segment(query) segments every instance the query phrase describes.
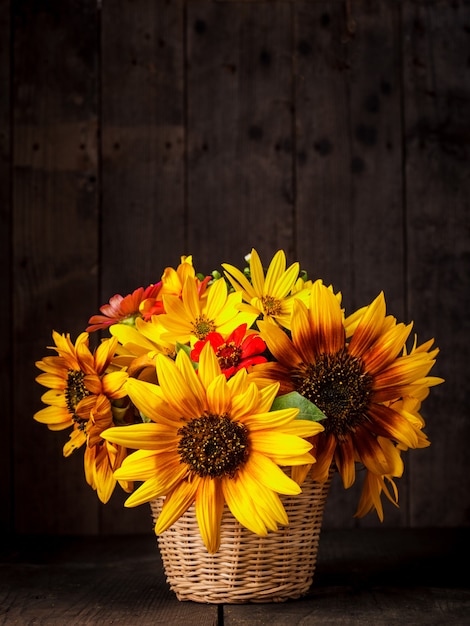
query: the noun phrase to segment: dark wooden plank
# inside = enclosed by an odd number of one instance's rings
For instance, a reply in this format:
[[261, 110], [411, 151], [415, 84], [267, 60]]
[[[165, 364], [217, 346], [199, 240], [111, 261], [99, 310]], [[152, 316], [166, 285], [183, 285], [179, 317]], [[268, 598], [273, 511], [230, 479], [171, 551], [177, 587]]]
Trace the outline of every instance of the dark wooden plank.
[[447, 381], [433, 391], [424, 413], [432, 446], [417, 457], [413, 455], [413, 495], [411, 524], [418, 525], [429, 523], [439, 526], [468, 524], [470, 520], [470, 493], [468, 487], [470, 426], [467, 409], [468, 399], [468, 343], [470, 336], [470, 325], [467, 313], [470, 303], [469, 277], [470, 273], [470, 182], [469, 178], [470, 144], [470, 78], [468, 67], [470, 4], [464, 1], [449, 3], [437, 2], [406, 2], [403, 9], [405, 113], [406, 119], [406, 188], [408, 259], [408, 304], [410, 317], [414, 318], [419, 335], [423, 341], [434, 336], [441, 351], [435, 371]]
[[[384, 289], [389, 311], [403, 320], [405, 287], [405, 242], [403, 235], [402, 180], [402, 154], [400, 52], [398, 5], [393, 2], [374, 3], [359, 1], [350, 4], [349, 20], [343, 2], [329, 1], [295, 3], [296, 106], [297, 244], [300, 259], [313, 279], [319, 277], [343, 293], [343, 303], [348, 313], [370, 302]], [[325, 527], [372, 526], [380, 523], [374, 513], [359, 521], [353, 519], [362, 486], [361, 473], [355, 485], [345, 493], [340, 481], [334, 479], [325, 514]], [[400, 510], [386, 505], [385, 522], [392, 526], [407, 524], [407, 499], [403, 498]], [[401, 488], [407, 487], [405, 478], [400, 481]]]
[[10, 0], [0, 0], [0, 170], [0, 278], [5, 305], [0, 308], [0, 361], [2, 374], [0, 382], [0, 395], [4, 400], [4, 416], [0, 441], [0, 474], [3, 478], [0, 487], [0, 498], [2, 502], [2, 514], [0, 518], [0, 534], [12, 531], [14, 521], [12, 515], [12, 448], [11, 444], [14, 425], [12, 406], [13, 373], [10, 366], [13, 352], [12, 332], [11, 281], [11, 222], [12, 216], [11, 193], [11, 131], [10, 118], [11, 106], [10, 95], [11, 91], [10, 52], [11, 37], [10, 28]]
[[393, 2], [374, 3], [359, 1], [351, 4], [353, 27], [348, 25], [343, 2], [331, 1], [296, 3], [296, 88], [297, 144], [296, 148], [298, 245], [299, 253], [312, 267], [312, 273], [343, 290], [346, 308], [350, 310], [368, 303], [383, 289], [394, 315], [403, 315], [405, 243], [403, 239], [402, 174], [402, 147], [400, 69], [399, 7]]
[[402, 148], [401, 33], [399, 27], [399, 4], [391, 0], [387, 0], [377, 3], [364, 1], [351, 3], [351, 19], [355, 25], [350, 44], [352, 49], [349, 70], [351, 158], [351, 227], [353, 278], [353, 296], [347, 299], [348, 310], [368, 303], [383, 290], [386, 297], [388, 312], [403, 320], [404, 312], [406, 241], [403, 236], [404, 222], [402, 168], [403, 158]]
[[295, 43], [296, 141], [295, 164], [296, 168], [297, 230], [297, 244], [298, 254], [312, 279], [321, 277], [326, 284], [333, 283], [347, 294], [351, 294], [353, 286], [351, 227], [351, 166], [349, 80], [351, 48], [357, 43], [353, 40], [345, 42], [346, 28], [343, 3], [331, 1], [318, 2], [300, 2], [295, 4]]
[[[181, 255], [190, 253], [186, 250], [184, 152], [185, 144], [183, 70], [183, 3], [179, 1], [170, 3], [156, 3], [151, 0], [142, 0], [136, 3], [123, 2], [103, 3], [101, 25], [102, 52], [101, 107], [102, 138], [102, 219], [101, 296], [103, 305], [116, 293], [126, 295], [138, 287], [159, 281], [165, 266], [177, 267]], [[147, 532], [152, 528], [149, 507], [123, 510], [125, 494], [119, 489], [101, 510], [101, 528], [104, 533]]]
[[317, 565], [311, 589], [303, 598], [287, 602], [220, 606], [178, 601], [166, 582], [155, 540], [149, 536], [77, 537], [10, 537], [0, 545], [0, 624], [80, 624], [115, 623], [125, 625], [146, 624], [250, 626], [280, 626], [324, 624], [349, 625], [376, 624], [380, 626], [431, 624], [467, 624], [470, 605], [470, 579], [466, 565], [469, 557], [469, 529], [387, 529], [324, 530], [320, 540]]
[[39, 372], [34, 365], [35, 361], [52, 352], [45, 348], [52, 344], [51, 331], [70, 332], [73, 340], [85, 326], [91, 308], [97, 303], [98, 218], [97, 207], [97, 68], [96, 47], [97, 33], [96, 2], [89, 0], [80, 3], [60, 0], [43, 3], [20, 1], [12, 4], [14, 53], [13, 150], [13, 335], [15, 348], [13, 361], [14, 427], [14, 472], [15, 522], [17, 530], [55, 533], [74, 532], [96, 532], [98, 527], [97, 497], [84, 480], [82, 451], [65, 460], [61, 454], [69, 433], [52, 433], [43, 425], [33, 421], [33, 413], [43, 407], [40, 397], [44, 390], [34, 380]]
[[184, 67], [183, 16], [183, 1], [156, 3], [152, 0], [120, 1], [103, 4], [101, 25], [102, 71], [101, 89], [102, 135], [102, 298], [106, 301], [116, 293], [126, 294], [138, 287], [157, 282], [166, 266], [177, 267], [181, 255], [191, 253], [186, 250], [184, 153], [185, 147], [183, 71]]
[[293, 253], [293, 211], [294, 203], [292, 178], [291, 7], [282, 1], [257, 4], [239, 3], [189, 2], [187, 8], [188, 68], [187, 72], [188, 178], [188, 208], [187, 223], [189, 248], [205, 272], [225, 261], [239, 265], [253, 246], [257, 249], [266, 265], [278, 248], [284, 248], [290, 258]]
[[179, 602], [166, 583], [155, 538], [143, 535], [130, 537], [124, 536], [85, 538], [31, 538], [23, 543], [19, 539], [10, 550], [11, 558], [3, 559], [0, 565], [0, 603], [2, 607], [0, 624], [27, 624], [31, 623], [81, 625], [107, 624], [138, 625], [211, 626], [217, 624], [218, 606]]
[[465, 565], [469, 550], [468, 531], [435, 530], [383, 529], [332, 530], [323, 532], [320, 542], [317, 567], [311, 589], [304, 598], [279, 604], [230, 605], [224, 607], [224, 626], [261, 626], [267, 624], [278, 626], [301, 624], [307, 626], [321, 624], [339, 626], [369, 624], [388, 626], [403, 623], [408, 625], [429, 624], [467, 624], [470, 605], [469, 577]]

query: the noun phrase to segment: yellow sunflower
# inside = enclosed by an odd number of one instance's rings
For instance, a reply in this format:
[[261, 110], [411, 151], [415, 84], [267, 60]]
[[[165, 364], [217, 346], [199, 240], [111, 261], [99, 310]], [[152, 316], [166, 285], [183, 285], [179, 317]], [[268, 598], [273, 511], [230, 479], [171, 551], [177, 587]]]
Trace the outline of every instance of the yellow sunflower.
[[228, 335], [237, 327], [244, 323], [250, 328], [257, 316], [256, 312], [240, 312], [238, 308], [242, 298], [241, 293], [228, 293], [227, 283], [221, 278], [210, 284], [202, 297], [194, 281], [188, 278], [184, 282], [181, 298], [169, 295], [163, 296], [163, 300], [165, 313], [158, 316], [158, 321], [167, 330], [161, 335], [161, 339], [169, 342], [194, 345], [196, 341], [205, 339], [210, 332], [218, 332], [224, 335]]
[[260, 536], [289, 522], [278, 494], [298, 494], [302, 489], [279, 467], [312, 464], [314, 459], [309, 452], [311, 445], [304, 439], [324, 430], [318, 422], [296, 419], [298, 408], [269, 411], [279, 388], [278, 382], [260, 389], [248, 382], [246, 370], [242, 369], [228, 380], [222, 371], [211, 345], [207, 343], [201, 352], [198, 373], [194, 369], [188, 356], [183, 350], [179, 351], [175, 361], [161, 354], [156, 357], [158, 385], [129, 378], [126, 385], [131, 401], [153, 422], [121, 428], [112, 428], [102, 434], [105, 439], [137, 450], [124, 460], [122, 466], [115, 474], [117, 478], [144, 483], [126, 500], [126, 506], [135, 506], [163, 496], [165, 501], [155, 527], [156, 535], [164, 532], [194, 503], [200, 532], [208, 551], [215, 554], [220, 545], [220, 524], [225, 502], [238, 522]]
[[378, 497], [384, 486], [383, 479], [391, 480], [402, 474], [403, 466], [399, 450], [424, 447], [430, 444], [422, 429], [424, 422], [418, 411], [418, 401], [426, 395], [430, 386], [441, 383], [442, 379], [428, 376], [439, 350], [431, 350], [433, 340], [412, 349], [408, 355], [405, 348], [412, 326], [396, 322], [395, 318], [386, 315], [385, 299], [382, 293], [368, 306], [363, 308], [359, 317], [354, 316], [353, 330], [346, 334], [344, 314], [337, 297], [319, 280], [313, 284], [308, 309], [303, 302], [296, 302], [293, 310], [291, 338], [275, 325], [260, 321], [259, 330], [276, 362], [254, 365], [253, 380], [269, 382], [279, 381], [281, 394], [296, 391], [311, 401], [326, 415], [325, 430], [312, 439], [314, 454], [317, 460], [311, 471], [313, 479], [322, 482], [326, 481], [333, 462], [340, 474], [346, 489], [355, 481], [356, 462], [360, 462], [370, 474], [360, 510], [378, 509]]
[[[50, 347], [58, 353], [54, 356], [46, 356], [35, 364], [43, 372], [37, 376], [36, 381], [49, 389], [40, 398], [47, 406], [34, 414], [34, 419], [55, 431], [72, 428], [69, 438], [63, 449], [63, 454], [67, 457], [75, 450], [85, 445], [84, 469], [87, 482], [97, 493], [102, 502], [107, 502], [117, 482], [113, 474], [124, 458], [126, 451], [101, 439], [101, 432], [114, 424], [112, 401], [118, 401], [126, 396], [124, 384], [128, 374], [122, 371], [107, 372], [115, 351], [117, 339], [105, 339], [92, 354], [89, 348], [89, 335], [85, 332], [80, 334], [74, 345], [69, 334], [62, 335], [54, 331], [53, 336], [55, 346]], [[124, 481], [121, 486], [127, 491], [131, 491], [131, 486]]]
[[260, 258], [256, 250], [252, 249], [249, 262], [251, 282], [244, 273], [237, 268], [227, 263], [222, 264], [226, 278], [231, 284], [235, 291], [241, 293], [244, 303], [239, 307], [241, 311], [251, 312], [257, 317], [262, 316], [266, 321], [275, 322], [284, 327], [290, 329], [290, 323], [293, 304], [295, 300], [308, 301], [311, 280], [306, 282], [299, 276], [300, 270], [300, 264], [296, 262], [286, 269], [286, 256], [284, 250], [279, 250], [272, 259], [265, 276]]

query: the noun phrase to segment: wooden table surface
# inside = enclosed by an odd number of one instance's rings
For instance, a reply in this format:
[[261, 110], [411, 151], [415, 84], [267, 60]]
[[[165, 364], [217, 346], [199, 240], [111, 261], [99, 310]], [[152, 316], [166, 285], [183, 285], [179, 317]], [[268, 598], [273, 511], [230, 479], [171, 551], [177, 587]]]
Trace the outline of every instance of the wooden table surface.
[[326, 530], [322, 532], [313, 586], [304, 598], [280, 603], [211, 605], [178, 600], [166, 582], [154, 535], [91, 537], [54, 537], [32, 536], [3, 538], [0, 563], [0, 624], [63, 626], [85, 624], [217, 626], [368, 625], [376, 626], [449, 624], [470, 625], [469, 528], [451, 529], [381, 529]]

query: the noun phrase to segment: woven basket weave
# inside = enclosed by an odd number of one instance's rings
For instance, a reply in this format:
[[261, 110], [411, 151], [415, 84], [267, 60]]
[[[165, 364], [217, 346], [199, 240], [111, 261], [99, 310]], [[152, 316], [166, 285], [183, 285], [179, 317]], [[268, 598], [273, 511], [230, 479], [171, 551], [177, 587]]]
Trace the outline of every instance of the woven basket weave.
[[[167, 530], [158, 536], [158, 544], [162, 559], [167, 581], [179, 600], [189, 600], [204, 603], [221, 603], [278, 602], [298, 598], [305, 594], [311, 586], [315, 567], [324, 507], [331, 480], [324, 484], [315, 483], [309, 478], [302, 484], [302, 493], [293, 497], [281, 496], [290, 524], [262, 538], [243, 527], [232, 515], [226, 506], [222, 519], [220, 548], [216, 554], [209, 554], [202, 541], [196, 519], [194, 505], [175, 523]], [[159, 516], [164, 499], [158, 499], [150, 503], [154, 521]]]

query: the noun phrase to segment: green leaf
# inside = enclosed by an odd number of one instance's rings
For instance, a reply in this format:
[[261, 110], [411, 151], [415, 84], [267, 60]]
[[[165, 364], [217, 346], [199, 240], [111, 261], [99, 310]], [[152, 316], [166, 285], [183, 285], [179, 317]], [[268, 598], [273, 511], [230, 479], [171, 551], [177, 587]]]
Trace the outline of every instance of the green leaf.
[[182, 351], [186, 352], [187, 356], [190, 356], [191, 351], [191, 347], [189, 345], [183, 344], [179, 342], [176, 342], [176, 352], [177, 354], [180, 350], [184, 350]]
[[139, 412], [139, 413], [143, 423], [151, 423], [152, 421], [151, 419], [146, 416], [140, 411]]
[[299, 408], [299, 413], [296, 419], [301, 419], [313, 421], [319, 421], [326, 418], [326, 415], [313, 403], [296, 391], [275, 398], [270, 411], [291, 408]]
[[[177, 353], [181, 350], [185, 352], [190, 359], [191, 359], [191, 348], [189, 345], [176, 342], [176, 353]], [[194, 369], [197, 370], [199, 365], [199, 363], [191, 360]]]

